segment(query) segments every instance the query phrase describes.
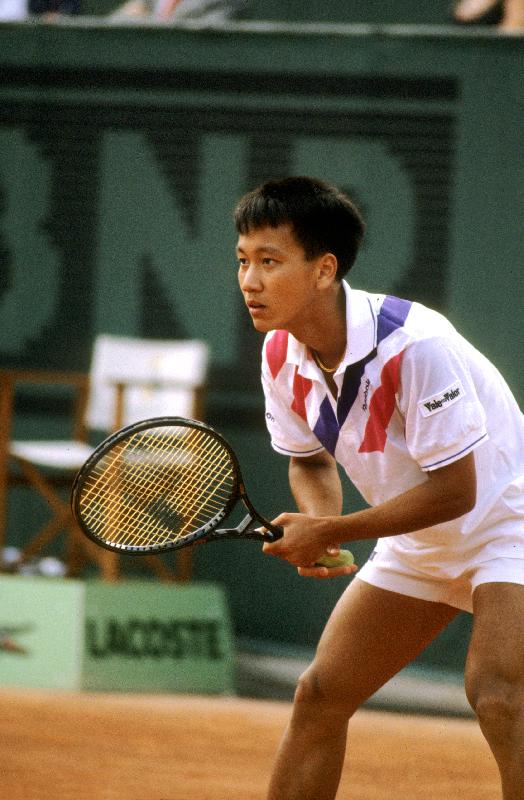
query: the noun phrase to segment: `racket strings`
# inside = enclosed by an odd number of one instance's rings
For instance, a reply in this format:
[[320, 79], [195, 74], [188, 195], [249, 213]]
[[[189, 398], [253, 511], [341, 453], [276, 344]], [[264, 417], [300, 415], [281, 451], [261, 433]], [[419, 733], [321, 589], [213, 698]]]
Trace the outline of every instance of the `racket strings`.
[[[130, 493], [134, 493], [134, 505], [128, 509], [129, 513], [147, 508], [153, 498], [158, 495], [154, 491], [154, 471], [162, 468], [161, 447], [156, 448], [156, 460], [152, 461], [148, 453], [151, 448], [150, 437], [137, 435], [133, 440], [120, 443], [101, 460], [93, 471], [93, 481], [85, 484], [83, 501], [87, 504], [100, 499], [103, 491], [107, 492], [104, 504], [92, 505], [92, 521], [98, 515], [102, 524], [106, 523], [106, 510], [119, 508], [119, 523], [124, 525], [127, 521], [125, 509], [126, 505], [125, 499]], [[138, 463], [140, 459], [141, 470], [133, 469]], [[162, 441], [158, 438], [157, 445]], [[166, 473], [163, 480], [167, 479]]]
[[[171, 533], [178, 539], [187, 532], [192, 522], [197, 525], [202, 516], [197, 516], [198, 506], [193, 502], [193, 514], [188, 518], [188, 496], [181, 507], [173, 509], [172, 500], [167, 493], [161, 494], [162, 490], [172, 476], [166, 466], [166, 461], [163, 457], [152, 463], [149, 455], [144, 469], [144, 459], [140, 457], [140, 472], [133, 471], [131, 476], [128, 469], [123, 479], [120, 474], [116, 500], [119, 505], [111, 507], [111, 501], [107, 503], [105, 511], [110, 513], [118, 527], [120, 536], [120, 544], [130, 545], [145, 541], [158, 541], [162, 534]], [[201, 490], [198, 482], [191, 482], [192, 470], [187, 471], [185, 484], [192, 485], [192, 498], [200, 496]], [[108, 514], [99, 515], [99, 520], [107, 528]], [[177, 531], [177, 525], [185, 516], [186, 524]], [[125, 499], [132, 493], [133, 502], [130, 506]], [[219, 504], [213, 503], [213, 512], [220, 508]], [[113, 530], [105, 535], [114, 536]], [[173, 482], [178, 492], [176, 478]], [[169, 467], [173, 466], [171, 457]], [[162, 487], [159, 479], [162, 475]]]
[[[220, 478], [218, 461], [210, 462], [206, 467], [200, 464], [198, 470], [185, 470], [185, 477], [180, 481], [180, 460], [173, 461], [173, 451], [171, 442], [160, 440], [155, 443], [154, 460], [150, 459], [146, 460], [143, 449], [151, 449], [150, 444], [147, 440], [139, 439], [135, 445], [125, 447], [131, 454], [140, 446], [140, 471], [134, 472], [128, 471], [125, 476], [127, 488], [137, 493], [134, 502], [136, 507], [147, 508], [153, 500], [159, 501], [159, 488], [161, 484], [166, 487], [173, 483], [172, 495], [176, 496], [177, 506], [180, 512], [187, 511], [195, 496], [209, 481], [212, 475], [218, 482]], [[100, 475], [105, 471], [109, 477], [113, 468], [120, 468], [114, 458], [110, 465], [101, 464], [98, 471]], [[214, 447], [207, 451], [208, 457], [223, 451], [221, 446], [217, 441]], [[217, 510], [221, 508], [228, 496], [224, 495], [215, 505]], [[194, 443], [189, 437], [183, 444], [190, 451]], [[162, 450], [166, 451], [167, 458], [162, 458]], [[217, 475], [213, 475], [212, 469], [216, 471]], [[88, 491], [85, 497], [89, 497]]]
[[[176, 502], [177, 509], [186, 521], [178, 533], [178, 539], [200, 527], [208, 521], [210, 511], [213, 516], [223, 508], [231, 494], [231, 466], [229, 456], [220, 443], [216, 439], [212, 447], [207, 449], [205, 453], [207, 460], [197, 471], [189, 471], [181, 482], [177, 484], [170, 496], [172, 500]], [[205, 506], [195, 501], [207, 494]], [[200, 445], [196, 443], [197, 453], [200, 459]], [[213, 494], [209, 496], [209, 489], [212, 484]]]
[[180, 540], [204, 525], [225, 507], [236, 486], [236, 471], [227, 449], [213, 436], [203, 430], [181, 426], [147, 429], [115, 445], [98, 463], [82, 488], [79, 504], [82, 516], [95, 535], [104, 540], [125, 547], [147, 547]]
[[[186, 517], [189, 510], [193, 510], [193, 519], [198, 508], [194, 502], [194, 498], [201, 495], [201, 485], [209, 471], [199, 473], [194, 470], [184, 470], [186, 479], [179, 481], [179, 463], [175, 462], [175, 475], [173, 475], [172, 450], [164, 440], [160, 440], [156, 443], [155, 459], [152, 463], [150, 458], [144, 463], [144, 459], [140, 455], [140, 470], [137, 475], [135, 471], [131, 477], [134, 485], [125, 487], [134, 494], [135, 502], [135, 507], [129, 510], [133, 512], [137, 508], [148, 510], [151, 518], [170, 502], [169, 494], [176, 495], [177, 509], [178, 514]], [[175, 489], [170, 493], [159, 494], [160, 480], [163, 486], [168, 486], [171, 481]], [[195, 454], [194, 435], [184, 443], [187, 450]], [[156, 529], [163, 526], [160, 519], [150, 530], [150, 536], [156, 535]], [[126, 515], [121, 514], [119, 522], [127, 523], [129, 521]], [[165, 450], [169, 458], [156, 457], [161, 454], [161, 450]], [[218, 503], [214, 503], [214, 510], [218, 510], [222, 506]], [[185, 529], [192, 522], [190, 517], [186, 522]], [[130, 474], [126, 474], [127, 481], [129, 485]], [[184, 530], [180, 529], [178, 536], [183, 535]], [[140, 445], [145, 445], [141, 440]]]

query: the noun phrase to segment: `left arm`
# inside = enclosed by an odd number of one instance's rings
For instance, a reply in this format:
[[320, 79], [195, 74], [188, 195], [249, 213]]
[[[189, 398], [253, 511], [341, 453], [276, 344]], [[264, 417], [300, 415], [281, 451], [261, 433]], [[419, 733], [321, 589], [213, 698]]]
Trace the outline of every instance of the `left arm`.
[[474, 453], [469, 454], [445, 467], [427, 473], [428, 480], [377, 506], [342, 516], [309, 517], [302, 514], [283, 513], [272, 522], [284, 527], [284, 538], [264, 547], [265, 551], [282, 558], [299, 567], [306, 568], [299, 571], [304, 575], [317, 575], [316, 568], [310, 568], [327, 547], [345, 542], [387, 537], [411, 532], [452, 520], [470, 511], [476, 503], [476, 475]]

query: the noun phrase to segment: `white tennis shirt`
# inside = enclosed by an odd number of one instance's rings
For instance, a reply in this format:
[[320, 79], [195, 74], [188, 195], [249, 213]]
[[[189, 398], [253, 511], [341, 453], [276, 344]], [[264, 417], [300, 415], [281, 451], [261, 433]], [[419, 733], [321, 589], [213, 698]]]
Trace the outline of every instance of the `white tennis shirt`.
[[346, 295], [347, 347], [344, 358], [334, 375], [339, 397], [335, 400], [309, 350], [286, 331], [279, 330], [268, 333], [263, 346], [262, 379], [266, 404], [266, 421], [274, 450], [289, 456], [307, 456], [325, 449], [335, 457], [366, 501], [375, 506], [427, 480], [426, 472], [449, 464], [474, 450], [477, 470], [477, 504], [472, 511], [458, 519], [417, 532], [383, 539], [383, 544], [424, 567], [437, 568], [448, 550], [451, 560], [495, 540], [504, 529], [505, 535], [515, 536], [515, 557], [524, 558], [524, 417], [503, 377], [487, 358], [466, 341], [444, 316], [415, 302], [356, 290], [343, 283]]

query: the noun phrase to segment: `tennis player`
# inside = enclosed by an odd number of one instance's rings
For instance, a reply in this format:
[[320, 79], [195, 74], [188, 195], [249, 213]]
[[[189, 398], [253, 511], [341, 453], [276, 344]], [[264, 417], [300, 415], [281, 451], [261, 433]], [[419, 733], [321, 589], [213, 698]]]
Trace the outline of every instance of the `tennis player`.
[[[329, 569], [313, 566], [321, 553], [336, 552], [342, 542], [377, 538], [375, 550], [340, 599], [327, 624], [312, 664], [298, 682], [292, 716], [278, 755], [269, 790], [268, 800], [331, 800], [336, 795], [345, 753], [348, 720], [360, 705], [425, 648], [463, 609], [473, 613], [474, 623], [466, 667], [466, 692], [499, 767], [504, 800], [524, 800], [524, 418], [501, 374], [442, 315], [413, 301], [351, 289], [344, 279], [355, 260], [364, 232], [362, 217], [349, 198], [334, 186], [308, 178], [292, 178], [267, 183], [242, 198], [235, 211], [240, 288], [255, 328], [265, 334], [262, 373], [268, 427], [274, 449], [289, 458], [290, 485], [300, 513], [283, 513], [273, 521], [285, 528], [282, 540], [264, 546], [265, 552], [294, 564], [302, 576], [325, 578], [352, 573], [352, 567]], [[342, 516], [342, 493], [336, 463], [341, 464], [370, 507]]]

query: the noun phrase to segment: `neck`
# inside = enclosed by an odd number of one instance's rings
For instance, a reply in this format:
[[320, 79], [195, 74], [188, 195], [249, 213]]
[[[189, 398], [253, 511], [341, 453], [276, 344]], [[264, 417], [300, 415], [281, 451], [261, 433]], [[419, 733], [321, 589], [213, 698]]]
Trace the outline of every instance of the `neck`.
[[320, 369], [328, 373], [336, 371], [344, 357], [347, 343], [346, 322], [346, 311], [345, 294], [343, 287], [339, 284], [339, 292], [328, 306], [321, 309], [319, 314], [314, 315], [308, 322], [307, 329], [301, 331], [300, 335], [293, 334], [300, 341], [307, 346]]

